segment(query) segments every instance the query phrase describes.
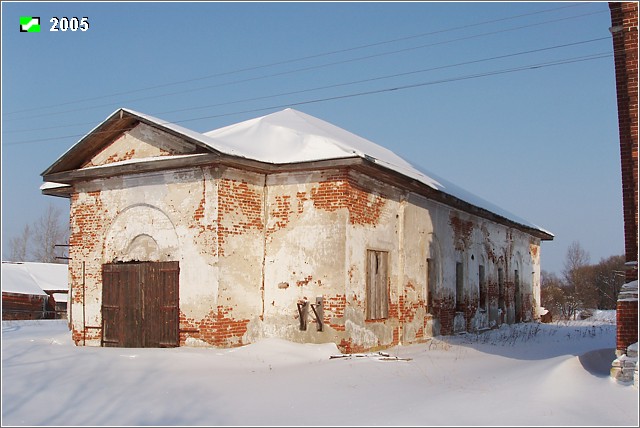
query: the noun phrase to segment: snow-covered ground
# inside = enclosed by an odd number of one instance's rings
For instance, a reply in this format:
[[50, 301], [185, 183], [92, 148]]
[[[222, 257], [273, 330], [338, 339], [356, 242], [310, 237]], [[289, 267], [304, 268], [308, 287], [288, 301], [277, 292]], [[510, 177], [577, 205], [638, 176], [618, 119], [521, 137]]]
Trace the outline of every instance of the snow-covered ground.
[[394, 360], [372, 355], [330, 358], [340, 353], [334, 344], [298, 344], [272, 338], [234, 349], [198, 348], [148, 349], [75, 347], [64, 320], [2, 321], [2, 425], [192, 425], [391, 426], [425, 425], [506, 426], [638, 426], [638, 391], [634, 386], [617, 384], [608, 374], [615, 347], [615, 311], [605, 311], [588, 320], [548, 324], [529, 323], [503, 327], [479, 335], [469, 334], [452, 337], [437, 337], [424, 344], [397, 347], [387, 350]]

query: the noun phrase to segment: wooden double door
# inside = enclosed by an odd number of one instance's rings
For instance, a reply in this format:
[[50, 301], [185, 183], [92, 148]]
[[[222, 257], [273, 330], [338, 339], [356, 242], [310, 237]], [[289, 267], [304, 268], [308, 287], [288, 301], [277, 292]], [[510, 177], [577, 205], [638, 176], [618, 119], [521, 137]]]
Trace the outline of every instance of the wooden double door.
[[102, 272], [102, 346], [111, 347], [179, 347], [179, 261], [170, 262], [140, 262], [103, 264]]

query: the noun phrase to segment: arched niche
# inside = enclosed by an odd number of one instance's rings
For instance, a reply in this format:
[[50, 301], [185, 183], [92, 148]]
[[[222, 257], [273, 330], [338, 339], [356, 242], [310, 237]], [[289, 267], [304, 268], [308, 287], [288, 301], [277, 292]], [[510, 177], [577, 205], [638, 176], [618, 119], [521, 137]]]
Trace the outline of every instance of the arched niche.
[[167, 215], [156, 207], [146, 204], [138, 204], [126, 208], [117, 215], [107, 232], [104, 245], [104, 258], [103, 263], [137, 261], [166, 261], [179, 260], [179, 241], [175, 227]]

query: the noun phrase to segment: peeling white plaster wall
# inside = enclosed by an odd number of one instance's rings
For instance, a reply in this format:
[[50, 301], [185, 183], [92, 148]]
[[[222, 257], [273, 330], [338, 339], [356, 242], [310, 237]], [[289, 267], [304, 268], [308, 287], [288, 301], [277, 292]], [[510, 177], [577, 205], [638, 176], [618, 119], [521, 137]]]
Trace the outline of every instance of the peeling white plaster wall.
[[[524, 318], [537, 318], [540, 291], [539, 240], [526, 234], [401, 190], [352, 170], [347, 177], [357, 190], [341, 197], [358, 200], [334, 202], [321, 199], [321, 190], [340, 191], [342, 170], [275, 174], [267, 175], [225, 167], [198, 167], [93, 180], [76, 184], [72, 213], [90, 212], [95, 224], [82, 223], [85, 232], [97, 235], [95, 245], [71, 249], [74, 295], [71, 311], [75, 330], [101, 326], [101, 264], [116, 261], [180, 261], [180, 311], [193, 325], [222, 316], [246, 324], [242, 337], [230, 337], [221, 342], [228, 346], [250, 343], [262, 337], [277, 337], [306, 342], [343, 342], [363, 349], [389, 346], [395, 341], [412, 343], [440, 333], [443, 323], [426, 304], [428, 296], [426, 262], [428, 257], [434, 260], [433, 301], [456, 301], [456, 261], [464, 263], [464, 297], [471, 302], [478, 300], [478, 266], [484, 265], [487, 283], [497, 284], [499, 267], [504, 269], [506, 283], [513, 283], [514, 266], [518, 266], [521, 287], [534, 311]], [[191, 150], [188, 146], [140, 125], [94, 158], [93, 165], [126, 156], [144, 157]], [[366, 271], [366, 250], [388, 251], [390, 319], [378, 321], [365, 321]], [[323, 331], [319, 332], [311, 310], [306, 331], [300, 331], [297, 304], [303, 298], [314, 304], [317, 297], [325, 299]], [[495, 326], [495, 308], [488, 307], [486, 312], [475, 310], [468, 327], [473, 331]], [[463, 314], [453, 314], [450, 321], [455, 332], [467, 329]], [[79, 234], [82, 221], [72, 217], [72, 233]], [[186, 345], [202, 344], [204, 338], [187, 336]], [[85, 266], [84, 289], [80, 291], [82, 262]], [[91, 336], [87, 344], [99, 344], [99, 336]], [[511, 308], [504, 321], [512, 322], [515, 316]], [[346, 202], [359, 203], [359, 208], [347, 207]]]

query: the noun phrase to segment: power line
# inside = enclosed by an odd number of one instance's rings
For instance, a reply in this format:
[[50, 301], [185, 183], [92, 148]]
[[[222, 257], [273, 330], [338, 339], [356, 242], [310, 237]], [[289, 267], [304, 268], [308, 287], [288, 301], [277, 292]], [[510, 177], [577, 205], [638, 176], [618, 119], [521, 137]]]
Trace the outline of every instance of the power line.
[[174, 113], [179, 112], [222, 106], [244, 102], [252, 101], [309, 92], [346, 86], [355, 84], [364, 83], [386, 79], [439, 70], [501, 59], [522, 55], [540, 52], [599, 41], [606, 40], [610, 40], [610, 37], [599, 38], [536, 49], [507, 54], [480, 59], [422, 69], [387, 75], [352, 81], [289, 92], [245, 99], [197, 107], [159, 112], [158, 114]]
[[74, 100], [45, 106], [41, 106], [5, 113], [7, 115], [11, 115], [26, 112], [39, 110], [82, 102], [90, 101], [145, 91], [187, 83], [249, 71], [281, 65], [288, 64], [331, 55], [359, 50], [377, 46], [449, 32], [525, 17], [535, 15], [558, 11], [559, 10], [583, 6], [588, 3], [577, 3], [550, 9], [505, 17], [456, 27], [392, 39], [384, 41], [342, 49], [319, 53], [302, 57], [274, 62], [267, 64], [253, 66], [209, 75], [152, 86], [99, 96]]
[[[215, 107], [219, 107], [228, 105], [298, 94], [340, 87], [398, 77], [455, 67], [508, 58], [518, 56], [585, 44], [605, 40], [610, 40], [610, 36], [568, 43], [512, 53], [480, 59], [416, 70], [393, 74], [346, 82], [306, 89], [243, 99], [196, 107], [158, 112], [153, 114], [161, 114], [174, 113]], [[22, 129], [7, 131], [4, 133], [30, 132], [93, 124], [93, 122], [37, 128]]]
[[[530, 65], [462, 76], [431, 81], [398, 86], [343, 95], [309, 100], [241, 111], [199, 117], [169, 122], [170, 121], [161, 122], [160, 125], [167, 125], [228, 116], [240, 114], [251, 113], [302, 105], [356, 97], [403, 90], [446, 83], [473, 79], [503, 74], [549, 67], [612, 57], [613, 53], [611, 51], [600, 53]], [[80, 134], [72, 135], [31, 140], [28, 140], [4, 144], [8, 146], [22, 144], [27, 144], [46, 141], [83, 137], [84, 135]], [[97, 131], [92, 134], [99, 134], [108, 131]], [[126, 131], [127, 129], [124, 128], [119, 131]], [[111, 130], [107, 132], [112, 132], [116, 130]]]
[[612, 57], [613, 53], [612, 51], [600, 53], [563, 60], [560, 60], [508, 69], [463, 76], [432, 81], [405, 85], [395, 87], [356, 93], [319, 99], [302, 101], [295, 103], [290, 103], [281, 105], [238, 112], [187, 119], [173, 122], [167, 122], [162, 124], [180, 123], [212, 118], [222, 117], [236, 114], [240, 114], [288, 107], [335, 100], [395, 91], [438, 84], [472, 79], [477, 78], [528, 70], [573, 63], [605, 58]]
[[211, 85], [167, 93], [109, 103], [66, 110], [56, 112], [44, 113], [14, 120], [23, 120], [41, 117], [52, 116], [79, 111], [129, 103], [175, 95], [181, 95], [187, 93], [225, 86], [292, 74], [342, 64], [365, 60], [420, 49], [488, 36], [558, 22], [603, 13], [607, 11], [598, 11], [530, 24], [521, 26], [498, 30], [422, 45], [374, 54], [338, 61], [295, 69], [281, 72]]

